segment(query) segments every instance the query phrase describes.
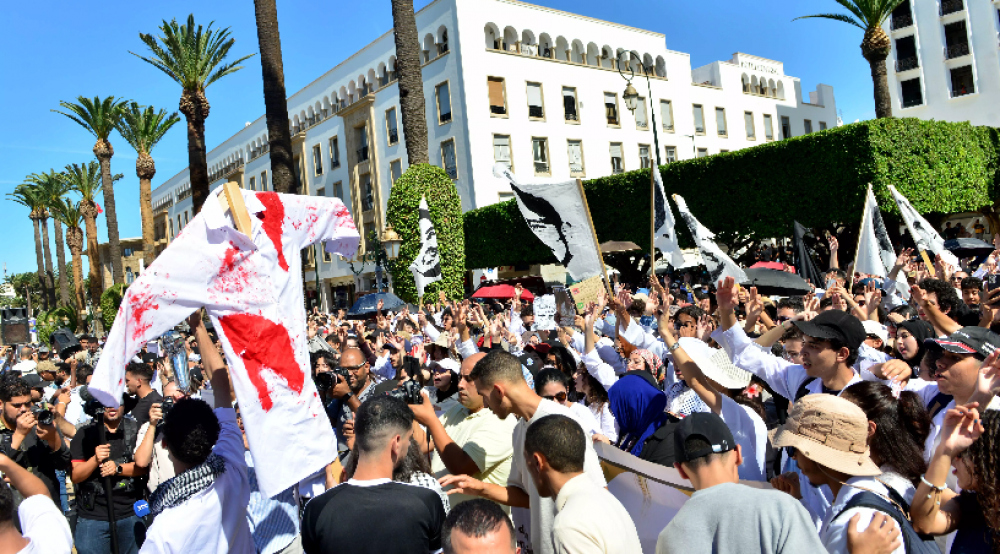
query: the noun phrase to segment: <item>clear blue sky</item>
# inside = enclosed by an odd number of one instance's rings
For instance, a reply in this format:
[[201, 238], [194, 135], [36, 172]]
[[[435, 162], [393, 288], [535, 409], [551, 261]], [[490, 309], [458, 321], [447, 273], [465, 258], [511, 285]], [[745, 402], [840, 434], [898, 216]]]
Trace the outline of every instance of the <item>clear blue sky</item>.
[[[165, 75], [127, 52], [146, 53], [137, 33], [154, 32], [162, 19], [183, 19], [193, 12], [197, 21], [231, 27], [236, 43], [231, 53], [238, 56], [257, 52], [253, 1], [173, 0], [168, 3], [109, 0], [98, 5], [65, 0], [50, 2], [13, 2], [4, 6], [5, 32], [0, 35], [0, 66], [6, 79], [0, 90], [0, 128], [5, 129], [0, 138], [0, 220], [3, 230], [0, 261], [12, 273], [35, 270], [33, 230], [26, 209], [5, 198], [28, 174], [92, 160], [93, 138], [62, 115], [50, 112], [61, 100], [112, 95], [133, 99], [143, 104], [176, 111], [181, 89]], [[875, 117], [868, 65], [860, 55], [861, 30], [841, 23], [816, 19], [791, 22], [795, 16], [841, 10], [833, 0], [794, 2], [783, 0], [682, 2], [675, 0], [650, 1], [540, 0], [538, 4], [666, 34], [667, 48], [690, 53], [693, 67], [728, 58], [737, 51], [783, 61], [786, 73], [801, 78], [803, 91], [814, 90], [817, 83], [832, 85], [845, 122]], [[390, 1], [334, 3], [279, 0], [278, 5], [287, 92], [293, 93], [392, 27]], [[264, 113], [259, 59], [248, 60], [244, 69], [212, 85], [206, 92], [212, 107], [206, 130], [209, 150]], [[141, 236], [134, 151], [116, 134], [111, 139], [115, 152], [111, 171], [126, 175], [115, 187], [121, 238]], [[186, 135], [182, 119], [153, 152], [157, 168], [154, 187], [187, 166]], [[101, 242], [106, 241], [106, 226], [100, 217]], [[416, 0], [417, 10], [429, 1]]]

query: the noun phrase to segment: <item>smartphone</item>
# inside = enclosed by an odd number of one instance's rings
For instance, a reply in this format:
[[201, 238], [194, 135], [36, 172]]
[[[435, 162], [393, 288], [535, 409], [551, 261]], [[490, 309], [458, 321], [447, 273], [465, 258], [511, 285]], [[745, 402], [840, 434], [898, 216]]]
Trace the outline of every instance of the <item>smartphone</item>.
[[986, 280], [987, 290], [990, 291], [1000, 288], [1000, 274], [988, 274]]
[[836, 278], [832, 278], [827, 281], [826, 286], [826, 290], [830, 290], [832, 288], [836, 287], [838, 284]]

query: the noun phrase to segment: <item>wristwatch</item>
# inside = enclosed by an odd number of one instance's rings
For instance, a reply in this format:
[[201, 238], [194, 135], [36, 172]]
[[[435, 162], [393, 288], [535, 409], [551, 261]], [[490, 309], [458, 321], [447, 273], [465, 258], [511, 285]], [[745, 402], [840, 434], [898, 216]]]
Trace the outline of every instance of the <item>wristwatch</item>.
[[353, 392], [349, 391], [341, 398], [346, 401], [347, 400], [354, 396]]
[[671, 353], [681, 347], [679, 341], [675, 341], [673, 345], [669, 346], [668, 349]]
[[121, 465], [117, 465], [116, 463], [116, 475], [121, 475], [123, 472], [123, 466]]

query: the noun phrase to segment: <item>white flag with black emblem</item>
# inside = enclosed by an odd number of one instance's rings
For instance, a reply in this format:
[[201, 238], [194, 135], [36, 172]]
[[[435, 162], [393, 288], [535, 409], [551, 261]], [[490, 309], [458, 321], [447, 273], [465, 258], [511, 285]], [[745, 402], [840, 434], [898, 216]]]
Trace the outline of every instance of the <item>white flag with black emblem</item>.
[[916, 246], [918, 251], [927, 251], [934, 255], [940, 255], [945, 262], [957, 268], [960, 264], [956, 256], [944, 248], [944, 240], [934, 229], [916, 210], [909, 201], [896, 190], [894, 186], [889, 184], [888, 188], [893, 195], [905, 223]]
[[431, 219], [426, 198], [422, 197], [419, 207], [419, 224], [421, 243], [421, 249], [409, 268], [414, 278], [419, 296], [423, 296], [426, 285], [442, 279], [442, 274], [436, 232]]
[[[885, 229], [883, 225], [875, 197], [869, 184], [864, 207], [854, 271], [864, 274], [885, 277], [887, 273], [881, 250], [883, 247], [882, 240], [889, 241], [888, 236], [880, 237], [879, 233], [885, 234]], [[888, 251], [892, 254], [892, 245], [888, 242]], [[876, 226], [876, 217], [879, 222]]]
[[685, 267], [685, 263], [683, 255], [679, 246], [675, 228], [675, 220], [672, 210], [666, 197], [660, 173], [657, 168], [653, 166], [653, 175], [655, 184], [654, 203], [654, 246], [660, 249], [666, 260], [675, 268]]
[[685, 221], [698, 246], [704, 264], [710, 276], [711, 283], [717, 283], [726, 277], [733, 277], [736, 283], [743, 283], [748, 281], [747, 275], [736, 263], [717, 246], [713, 240], [715, 235], [701, 224], [690, 212], [683, 198], [675, 194], [673, 198], [678, 207], [680, 218]]
[[495, 164], [494, 175], [509, 180], [522, 216], [532, 231], [553, 253], [558, 263], [564, 266], [574, 281], [578, 282], [591, 277], [602, 275], [603, 269], [588, 211], [581, 189], [575, 180], [549, 184], [533, 184], [519, 183], [511, 171], [503, 164]]

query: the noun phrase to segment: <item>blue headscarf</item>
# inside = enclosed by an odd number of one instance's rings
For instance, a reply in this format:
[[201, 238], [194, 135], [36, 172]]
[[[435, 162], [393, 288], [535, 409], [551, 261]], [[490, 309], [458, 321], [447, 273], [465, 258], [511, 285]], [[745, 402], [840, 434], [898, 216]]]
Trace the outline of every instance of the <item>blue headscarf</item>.
[[637, 372], [631, 372], [621, 377], [608, 391], [610, 409], [619, 427], [620, 431], [617, 447], [639, 457], [646, 440], [668, 420], [665, 411], [668, 398], [651, 381]]

